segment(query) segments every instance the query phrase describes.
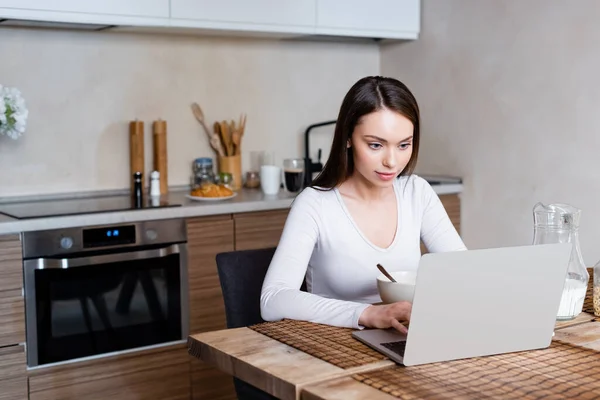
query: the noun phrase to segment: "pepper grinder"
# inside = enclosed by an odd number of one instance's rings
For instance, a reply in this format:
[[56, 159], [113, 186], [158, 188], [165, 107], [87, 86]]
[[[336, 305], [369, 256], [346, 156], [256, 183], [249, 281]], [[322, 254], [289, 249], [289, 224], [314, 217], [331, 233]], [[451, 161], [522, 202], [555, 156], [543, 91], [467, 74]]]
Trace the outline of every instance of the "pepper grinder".
[[143, 206], [143, 198], [142, 177], [142, 173], [140, 172], [135, 172], [133, 175], [134, 180], [133, 199], [133, 204], [134, 208], [142, 208]]

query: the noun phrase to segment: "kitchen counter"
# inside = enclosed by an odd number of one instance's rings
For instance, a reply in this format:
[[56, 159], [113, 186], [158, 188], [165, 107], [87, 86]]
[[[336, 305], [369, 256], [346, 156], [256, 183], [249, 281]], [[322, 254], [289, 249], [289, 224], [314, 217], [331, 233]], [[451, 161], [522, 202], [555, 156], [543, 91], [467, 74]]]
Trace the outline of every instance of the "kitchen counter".
[[[168, 202], [181, 204], [182, 206], [151, 209], [127, 210], [122, 211], [85, 214], [26, 219], [16, 219], [0, 214], [0, 235], [30, 231], [64, 228], [78, 226], [85, 226], [115, 224], [144, 220], [153, 220], [177, 218], [186, 218], [225, 214], [272, 210], [289, 208], [295, 196], [283, 190], [276, 196], [266, 196], [259, 190], [242, 189], [235, 198], [222, 201], [194, 201], [185, 197], [188, 191], [172, 191], [165, 197]], [[462, 192], [462, 184], [454, 183], [442, 183], [432, 185], [437, 195], [448, 194], [454, 194]]]

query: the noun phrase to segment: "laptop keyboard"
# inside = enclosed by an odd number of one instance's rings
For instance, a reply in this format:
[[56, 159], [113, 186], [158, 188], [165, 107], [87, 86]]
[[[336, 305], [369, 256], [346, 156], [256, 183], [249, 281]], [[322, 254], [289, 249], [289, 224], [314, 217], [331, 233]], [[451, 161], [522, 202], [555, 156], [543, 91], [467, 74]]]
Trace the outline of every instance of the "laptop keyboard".
[[406, 340], [401, 340], [403, 341], [399, 341], [391, 342], [381, 343], [381, 345], [392, 351], [397, 354], [403, 357], [404, 355], [405, 350], [406, 346]]

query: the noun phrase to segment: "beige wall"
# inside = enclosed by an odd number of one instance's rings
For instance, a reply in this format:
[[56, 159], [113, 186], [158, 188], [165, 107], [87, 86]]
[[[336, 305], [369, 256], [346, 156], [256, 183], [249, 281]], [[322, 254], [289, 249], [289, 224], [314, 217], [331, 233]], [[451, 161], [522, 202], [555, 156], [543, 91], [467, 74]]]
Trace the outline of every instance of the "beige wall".
[[244, 170], [249, 166], [249, 151], [266, 149], [274, 151], [278, 162], [284, 158], [303, 156], [303, 133], [306, 126], [314, 122], [336, 118], [343, 96], [352, 84], [362, 76], [380, 73], [379, 50], [376, 44], [361, 44], [239, 39], [228, 39], [124, 33], [38, 30], [0, 29], [0, 84], [21, 89], [30, 111], [27, 133], [17, 141], [0, 136], [0, 196], [127, 188], [129, 176], [128, 121], [138, 118], [146, 123], [146, 156], [147, 172], [151, 166], [151, 122], [162, 117], [168, 124], [169, 185], [184, 185], [189, 182], [192, 159], [202, 156], [214, 156], [200, 127], [190, 111], [190, 102], [198, 101], [210, 124], [218, 119], [237, 119], [242, 111], [248, 115], [243, 147]]
[[581, 241], [584, 260], [590, 266], [600, 259], [600, 27], [600, 2], [593, 0], [570, 2], [559, 0], [500, 1], [484, 0], [423, 0], [422, 33], [418, 41], [383, 47], [381, 54], [382, 73], [405, 81], [419, 98], [423, 119], [423, 144], [418, 171], [455, 174], [465, 178], [465, 190], [463, 196], [463, 232], [467, 245], [474, 248], [531, 243], [533, 230], [531, 209], [536, 202], [567, 202], [582, 208]]

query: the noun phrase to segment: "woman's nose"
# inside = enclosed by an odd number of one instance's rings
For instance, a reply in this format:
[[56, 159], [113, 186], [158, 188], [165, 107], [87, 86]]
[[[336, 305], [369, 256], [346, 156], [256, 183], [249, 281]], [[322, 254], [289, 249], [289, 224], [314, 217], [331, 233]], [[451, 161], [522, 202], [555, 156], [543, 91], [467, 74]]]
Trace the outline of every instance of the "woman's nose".
[[396, 166], [396, 155], [395, 155], [393, 150], [392, 150], [385, 152], [385, 156], [383, 160], [383, 165], [388, 168], [395, 168]]

